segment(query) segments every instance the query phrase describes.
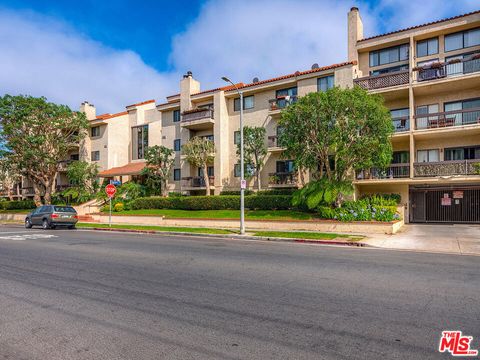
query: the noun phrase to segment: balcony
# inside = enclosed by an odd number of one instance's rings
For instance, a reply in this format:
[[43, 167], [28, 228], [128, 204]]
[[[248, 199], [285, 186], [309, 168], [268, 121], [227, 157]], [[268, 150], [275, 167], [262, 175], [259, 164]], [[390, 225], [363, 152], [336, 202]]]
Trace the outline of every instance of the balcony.
[[414, 177], [431, 177], [461, 175], [478, 175], [478, 171], [480, 164], [480, 159], [476, 159], [472, 160], [458, 160], [452, 161], [432, 162], [414, 163]]
[[182, 113], [181, 126], [193, 130], [203, 130], [212, 128], [214, 124], [214, 112], [212, 108], [206, 108], [204, 109], [200, 108], [186, 111]]
[[418, 72], [417, 77], [418, 82], [428, 81], [450, 77], [460, 76], [477, 72], [480, 72], [480, 54], [476, 54], [471, 57], [466, 59], [457, 59], [451, 60], [445, 63], [436, 62], [426, 66], [414, 68], [413, 70]]
[[392, 118], [393, 126], [394, 124], [394, 129], [395, 133], [399, 133], [409, 131], [410, 129], [410, 122], [409, 117], [399, 117], [397, 118]]
[[284, 149], [284, 147], [280, 146], [278, 136], [269, 136], [268, 135], [267, 140], [268, 151], [271, 152], [283, 151]]
[[400, 71], [378, 75], [376, 75], [354, 79], [354, 83], [364, 89], [369, 90], [381, 89], [396, 86], [407, 84], [409, 83], [409, 71], [407, 70]]
[[278, 172], [274, 173], [269, 173], [269, 187], [297, 187], [297, 173], [295, 172]]
[[284, 96], [278, 97], [274, 99], [269, 100], [270, 107], [270, 111], [275, 111], [283, 109], [289, 105], [297, 102], [298, 97], [296, 95], [292, 96]]
[[476, 124], [480, 124], [480, 108], [474, 108], [470, 109], [458, 110], [453, 111], [425, 114], [415, 115], [415, 126], [417, 130], [428, 129], [440, 128], [444, 128], [468, 125]]
[[409, 163], [400, 163], [396, 164], [391, 164], [387, 169], [372, 168], [368, 170], [361, 170], [356, 173], [356, 180], [372, 180], [385, 179], [410, 178], [410, 167]]
[[[205, 181], [203, 177], [196, 176], [194, 177], [186, 177], [182, 178], [182, 188], [186, 190], [193, 189], [191, 190], [200, 189], [205, 189], [206, 185]], [[209, 178], [209, 184], [210, 186], [214, 186], [214, 177], [212, 176], [210, 177]]]

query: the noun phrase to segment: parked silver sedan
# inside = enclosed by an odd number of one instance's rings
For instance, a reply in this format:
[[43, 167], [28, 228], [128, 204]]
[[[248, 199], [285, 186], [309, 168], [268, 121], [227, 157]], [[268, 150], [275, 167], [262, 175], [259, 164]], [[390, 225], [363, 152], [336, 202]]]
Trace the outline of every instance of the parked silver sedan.
[[78, 216], [76, 211], [73, 207], [69, 206], [47, 205], [38, 207], [27, 215], [25, 221], [25, 228], [31, 228], [36, 225], [40, 226], [44, 229], [53, 229], [58, 226], [65, 226], [70, 229], [74, 229], [76, 224], [78, 221]]

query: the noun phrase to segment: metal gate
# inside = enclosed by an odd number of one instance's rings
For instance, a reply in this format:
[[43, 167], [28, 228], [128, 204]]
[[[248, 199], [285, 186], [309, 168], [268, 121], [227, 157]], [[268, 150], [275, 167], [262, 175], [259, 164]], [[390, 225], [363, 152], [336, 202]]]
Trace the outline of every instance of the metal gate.
[[425, 188], [410, 188], [410, 222], [423, 223], [480, 223], [480, 186], [463, 187]]

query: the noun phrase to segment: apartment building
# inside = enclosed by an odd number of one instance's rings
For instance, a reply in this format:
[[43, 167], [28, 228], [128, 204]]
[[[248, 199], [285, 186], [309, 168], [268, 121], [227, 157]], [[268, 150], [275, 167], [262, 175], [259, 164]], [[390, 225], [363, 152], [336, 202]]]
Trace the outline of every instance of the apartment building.
[[[476, 175], [476, 166], [480, 161], [480, 11], [367, 38], [363, 37], [363, 25], [358, 8], [352, 8], [348, 15], [348, 62], [321, 67], [314, 63], [311, 69], [265, 80], [254, 79], [249, 83], [239, 83], [214, 89], [203, 90], [190, 71], [180, 80], [178, 93], [167, 97], [166, 102], [157, 104], [152, 100], [129, 106], [121, 113], [96, 116], [94, 108], [87, 103], [82, 104], [81, 110], [86, 112], [90, 122], [90, 136], [86, 142], [87, 158], [99, 162], [102, 177], [125, 181], [139, 175], [144, 166], [143, 153], [146, 146], [160, 144], [175, 150], [175, 164], [169, 184], [169, 191], [203, 195], [206, 191], [202, 170], [194, 167], [182, 156], [181, 146], [194, 136], [206, 137], [214, 141], [216, 149], [215, 161], [207, 168], [213, 195], [224, 190], [238, 189], [240, 185], [240, 165], [236, 151], [239, 140], [239, 116], [240, 102], [238, 90], [244, 94], [244, 125], [249, 126], [263, 126], [267, 132], [268, 155], [261, 176], [262, 188], [300, 187], [309, 180], [309, 174], [298, 174], [293, 171], [293, 160], [282, 157], [282, 149], [276, 141], [281, 128], [277, 125], [281, 110], [309, 92], [323, 91], [333, 86], [350, 87], [355, 84], [384, 97], [386, 105], [391, 111], [395, 132], [391, 139], [394, 150], [393, 161], [388, 169], [366, 169], [355, 174], [354, 184], [357, 196], [370, 193], [400, 193], [406, 209], [406, 222], [480, 222], [480, 176]], [[254, 188], [256, 179], [251, 177], [248, 186]]]
[[480, 222], [480, 176], [476, 174], [475, 164], [480, 164], [480, 11], [475, 12], [366, 38], [363, 35], [363, 28], [359, 10], [353, 7], [348, 15], [348, 61], [358, 61], [358, 72], [353, 82], [373, 93], [381, 94], [385, 99], [385, 104], [391, 111], [395, 132], [391, 140], [394, 148], [393, 163], [387, 171], [368, 169], [357, 173], [355, 183], [357, 194], [384, 192], [400, 193], [407, 212], [408, 220], [412, 222]]

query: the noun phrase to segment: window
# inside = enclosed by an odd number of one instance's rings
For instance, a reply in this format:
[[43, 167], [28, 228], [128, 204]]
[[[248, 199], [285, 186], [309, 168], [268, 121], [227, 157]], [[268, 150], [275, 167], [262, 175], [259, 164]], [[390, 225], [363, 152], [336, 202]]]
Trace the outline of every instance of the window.
[[240, 169], [241, 169], [240, 164], [235, 164], [234, 167], [234, 177], [239, 177], [241, 176]]
[[408, 70], [408, 65], [401, 65], [403, 66], [398, 66], [385, 68], [377, 70], [371, 71], [370, 70], [370, 75], [378, 75], [383, 74], [396, 72], [404, 70]]
[[[254, 108], [254, 96], [253, 95], [249, 96], [243, 97], [243, 109], [246, 110]], [[236, 98], [235, 100], [234, 98], [234, 111], [240, 111], [240, 98]]]
[[142, 125], [140, 126], [132, 127], [132, 144], [133, 142], [132, 151], [132, 156], [133, 160], [143, 159], [146, 150], [148, 146], [148, 125]]
[[77, 161], [79, 160], [79, 154], [71, 154], [70, 156], [70, 160]]
[[99, 161], [100, 159], [100, 151], [92, 151], [91, 154], [91, 161]]
[[180, 114], [180, 110], [174, 110], [173, 113], [173, 122], [179, 122], [181, 118]]
[[401, 108], [403, 109], [398, 109], [390, 110], [390, 112], [394, 127], [395, 127], [395, 131], [399, 132], [400, 131], [404, 131], [409, 130], [409, 108]]
[[174, 181], [180, 181], [181, 179], [181, 169], [177, 168], [175, 168], [173, 173]]
[[235, 131], [234, 134], [234, 144], [236, 145], [240, 144], [241, 140], [240, 131]]
[[292, 160], [285, 160], [283, 161], [277, 161], [276, 164], [276, 172], [279, 173], [290, 173], [294, 171], [294, 161]]
[[279, 90], [276, 91], [276, 98], [288, 96], [293, 97], [297, 96], [297, 87], [290, 87], [292, 88], [288, 88]]
[[409, 152], [407, 151], [396, 151], [398, 152], [393, 152], [392, 164], [396, 164], [409, 163]]
[[174, 146], [174, 151], [180, 151], [181, 149], [181, 139], [175, 139], [174, 141], [173, 148]]
[[457, 160], [461, 160], [480, 159], [480, 146], [474, 146], [476, 147], [455, 148], [451, 148], [445, 149], [445, 155], [444, 153], [445, 161]]
[[100, 126], [95, 126], [91, 128], [91, 137], [96, 137], [100, 136]]
[[328, 76], [320, 78], [317, 79], [317, 91], [326, 91], [334, 86], [334, 76], [332, 75], [330, 76]]
[[480, 111], [474, 111], [461, 112], [461, 110], [466, 110], [480, 108], [480, 98], [472, 99], [453, 102], [445, 103], [444, 106], [444, 112], [453, 112], [458, 111], [458, 113], [452, 113], [448, 116], [455, 119], [455, 125], [469, 124], [478, 122], [477, 121], [480, 116]]
[[436, 54], [438, 53], [438, 39], [437, 37], [429, 39], [420, 41], [417, 42], [417, 57], [421, 57]]
[[[208, 165], [207, 170], [208, 177], [214, 177], [214, 168], [213, 166], [209, 166]], [[203, 168], [198, 168], [198, 175], [199, 177], [203, 177], [204, 171], [203, 173]]]
[[369, 57], [369, 61], [370, 67], [378, 66], [396, 62], [400, 61], [404, 61], [408, 60], [408, 56], [409, 44], [405, 44], [401, 45], [379, 50], [370, 52]]
[[429, 150], [418, 150], [417, 153], [417, 161], [420, 162], [438, 162], [439, 160], [439, 150], [437, 149], [431, 149]]
[[434, 124], [438, 119], [438, 115], [430, 116], [422, 116], [420, 115], [435, 114], [439, 112], [439, 108], [438, 104], [429, 104], [431, 105], [426, 105], [418, 106], [416, 109], [416, 113], [417, 117], [416, 122], [416, 127], [419, 129], [424, 129], [429, 127], [432, 121], [433, 121]]
[[469, 47], [480, 45], [480, 28], [470, 30], [456, 33], [445, 36], [445, 52], [456, 50]]
[[[255, 173], [255, 169], [253, 165], [251, 164], [244, 164], [244, 175], [247, 176], [253, 176]], [[241, 170], [240, 164], [235, 164], [234, 167], [234, 177], [241, 177], [240, 168]]]
[[425, 61], [417, 62], [417, 67], [421, 67], [428, 66], [439, 61], [439, 58], [434, 58], [436, 59], [430, 59]]

